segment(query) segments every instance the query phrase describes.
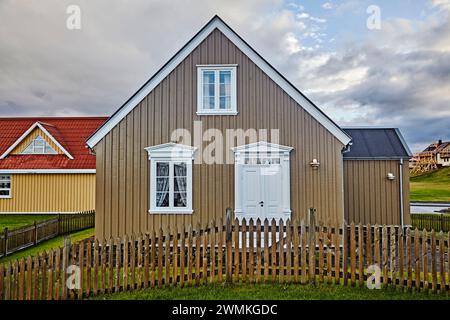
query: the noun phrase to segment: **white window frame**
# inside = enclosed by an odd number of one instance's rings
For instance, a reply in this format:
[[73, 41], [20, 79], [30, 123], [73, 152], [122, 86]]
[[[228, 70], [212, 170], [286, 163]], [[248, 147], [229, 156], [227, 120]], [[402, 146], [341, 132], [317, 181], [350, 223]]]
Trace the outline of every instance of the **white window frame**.
[[[150, 164], [150, 173], [149, 214], [192, 214], [193, 212], [192, 196], [193, 190], [192, 186], [193, 176], [193, 165], [194, 155], [196, 148], [184, 145], [172, 143], [166, 143], [168, 144], [159, 145], [146, 148], [144, 149], [148, 152]], [[156, 183], [157, 163], [164, 162], [169, 163], [169, 204], [173, 204], [174, 192], [174, 163], [186, 163], [186, 199], [187, 203], [186, 207], [174, 207], [173, 205], [168, 207], [156, 207]]]
[[[26, 155], [56, 155], [57, 153], [55, 149], [40, 135], [37, 135], [23, 150], [21, 153], [21, 154]], [[38, 139], [41, 141], [43, 141], [43, 152], [36, 152], [36, 144], [35, 144]], [[31, 146], [33, 150], [32, 152], [26, 152], [24, 151], [30, 147]], [[46, 152], [47, 147], [51, 149], [53, 151], [49, 153], [47, 152]]]
[[10, 188], [0, 188], [0, 190], [4, 191], [5, 190], [9, 191], [9, 194], [7, 195], [0, 195], [0, 199], [8, 199], [12, 198], [12, 176], [9, 174], [2, 174], [4, 175], [0, 175], [1, 176], [6, 176], [10, 178], [8, 179], [1, 179], [0, 177], [0, 183], [5, 182], [9, 182], [10, 184]]
[[[197, 65], [197, 115], [238, 115], [237, 106], [237, 79], [236, 75], [237, 71], [237, 65], [234, 64], [230, 65]], [[215, 109], [205, 109], [203, 105], [203, 71], [215, 71]], [[231, 71], [231, 81], [230, 86], [231, 94], [230, 109], [223, 110], [219, 108], [220, 104], [219, 94], [220, 90], [220, 76], [219, 78], [220, 71]]]

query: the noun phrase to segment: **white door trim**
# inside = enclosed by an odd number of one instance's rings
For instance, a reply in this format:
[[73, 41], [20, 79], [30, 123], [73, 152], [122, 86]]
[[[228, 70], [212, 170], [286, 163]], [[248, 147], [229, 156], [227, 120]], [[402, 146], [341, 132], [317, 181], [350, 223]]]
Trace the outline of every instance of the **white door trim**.
[[260, 158], [279, 159], [279, 163], [282, 173], [282, 197], [281, 201], [283, 210], [278, 216], [269, 217], [270, 219], [274, 218], [278, 220], [282, 219], [285, 221], [291, 217], [290, 198], [290, 152], [294, 149], [291, 147], [283, 146], [262, 141], [247, 145], [237, 147], [232, 149], [235, 154], [235, 217], [240, 220], [246, 216], [243, 209], [244, 207], [242, 194], [244, 186], [243, 185], [243, 169], [246, 164], [247, 159], [256, 159]]

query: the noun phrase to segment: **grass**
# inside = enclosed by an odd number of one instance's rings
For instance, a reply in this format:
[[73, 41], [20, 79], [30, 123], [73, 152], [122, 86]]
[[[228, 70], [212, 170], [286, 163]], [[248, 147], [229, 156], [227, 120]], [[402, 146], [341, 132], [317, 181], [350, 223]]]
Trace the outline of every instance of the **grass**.
[[20, 214], [2, 214], [0, 217], [0, 231], [3, 231], [4, 228], [8, 228], [10, 230], [15, 229], [29, 225], [33, 224], [34, 221], [39, 222], [51, 219], [57, 216], [49, 214], [42, 215]]
[[428, 173], [419, 176], [411, 177], [411, 201], [438, 202], [450, 202], [450, 167], [447, 167]]
[[338, 285], [332, 285], [320, 284], [316, 286], [306, 285], [297, 285], [267, 284], [250, 285], [236, 284], [231, 286], [219, 285], [213, 285], [196, 287], [174, 288], [147, 289], [130, 292], [123, 292], [115, 294], [108, 294], [95, 297], [92, 299], [103, 300], [245, 300], [356, 300], [449, 300], [448, 296], [444, 295], [409, 292], [403, 292], [398, 289], [370, 290], [366, 288], [360, 288], [346, 287]]
[[[44, 251], [48, 251], [51, 249], [55, 249], [64, 245], [64, 236], [59, 236], [54, 238], [47, 241], [41, 243], [36, 246], [11, 254], [6, 257], [0, 258], [0, 263], [4, 263], [9, 261], [13, 261], [17, 259], [24, 258], [28, 257], [29, 255], [34, 256]], [[72, 243], [94, 236], [94, 228], [88, 229], [72, 233], [68, 235], [70, 238]]]

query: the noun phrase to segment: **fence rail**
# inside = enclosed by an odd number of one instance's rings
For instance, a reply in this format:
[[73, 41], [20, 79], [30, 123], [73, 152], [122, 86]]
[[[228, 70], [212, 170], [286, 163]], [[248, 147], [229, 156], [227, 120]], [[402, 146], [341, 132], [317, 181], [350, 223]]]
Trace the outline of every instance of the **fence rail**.
[[94, 295], [146, 288], [197, 286], [212, 283], [267, 283], [274, 282], [304, 284], [318, 282], [349, 286], [364, 286], [366, 279], [374, 274], [379, 276], [381, 287], [398, 287], [413, 291], [449, 292], [449, 234], [415, 230], [393, 226], [348, 225], [332, 226], [316, 225], [313, 213], [308, 224], [301, 221], [231, 221], [231, 209], [227, 214], [225, 224], [220, 220], [203, 227], [181, 226], [168, 230], [153, 230], [148, 234], [114, 239], [67, 243], [64, 247], [0, 266], [0, 300], [65, 299], [80, 299]]
[[437, 230], [441, 230], [444, 232], [450, 232], [450, 215], [442, 214], [411, 214], [411, 218], [413, 227], [416, 227], [420, 229], [425, 229], [430, 230], [432, 229]]
[[53, 238], [57, 236], [84, 229], [94, 227], [95, 219], [95, 211], [88, 211], [75, 214], [61, 214], [54, 218], [16, 229], [9, 231], [6, 227], [0, 235], [0, 257], [2, 257], [15, 252], [35, 245], [43, 241]]

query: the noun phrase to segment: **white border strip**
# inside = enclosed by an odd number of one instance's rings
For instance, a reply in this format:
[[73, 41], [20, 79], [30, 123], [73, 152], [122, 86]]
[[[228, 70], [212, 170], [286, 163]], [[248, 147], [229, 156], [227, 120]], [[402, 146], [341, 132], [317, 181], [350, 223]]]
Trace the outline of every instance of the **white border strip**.
[[50, 134], [39, 122], [35, 122], [31, 127], [22, 134], [20, 138], [13, 143], [0, 157], [0, 159], [3, 159], [22, 141], [37, 127], [39, 127], [52, 141], [64, 154], [68, 157], [73, 160], [74, 159], [72, 155]]
[[94, 174], [96, 173], [96, 169], [0, 169], [0, 174]]
[[351, 140], [344, 131], [319, 111], [320, 110], [298, 92], [294, 87], [266, 62], [251, 48], [232, 30], [228, 27], [216, 16], [204, 29], [187, 44], [185, 48], [176, 54], [171, 62], [166, 65], [140, 90], [122, 107], [92, 136], [87, 140], [87, 144], [91, 149], [101, 140], [130, 112], [173, 70], [211, 33], [217, 28], [274, 81], [303, 108], [318, 121], [343, 144], [347, 145]]

